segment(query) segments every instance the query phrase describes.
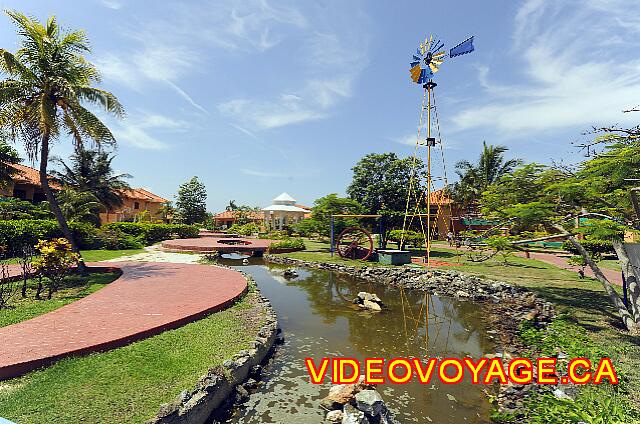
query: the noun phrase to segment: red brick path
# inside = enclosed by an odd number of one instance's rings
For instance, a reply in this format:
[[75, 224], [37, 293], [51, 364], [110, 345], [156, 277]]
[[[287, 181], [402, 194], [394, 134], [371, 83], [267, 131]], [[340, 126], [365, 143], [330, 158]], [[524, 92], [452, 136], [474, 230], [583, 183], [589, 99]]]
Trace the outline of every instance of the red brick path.
[[102, 289], [82, 299], [51, 312], [20, 323], [0, 328], [0, 380], [15, 377], [68, 356], [82, 355], [97, 351], [107, 350], [178, 327], [228, 306], [247, 289], [246, 281], [241, 274], [233, 270], [203, 265], [164, 263], [120, 262], [112, 265], [122, 270], [122, 276]]

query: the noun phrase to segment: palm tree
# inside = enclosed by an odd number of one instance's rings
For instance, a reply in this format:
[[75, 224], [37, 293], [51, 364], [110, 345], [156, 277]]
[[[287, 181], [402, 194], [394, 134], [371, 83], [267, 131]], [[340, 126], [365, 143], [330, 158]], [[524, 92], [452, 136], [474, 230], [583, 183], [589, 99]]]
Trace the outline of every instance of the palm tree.
[[102, 205], [92, 193], [79, 191], [69, 187], [66, 187], [56, 193], [56, 198], [63, 214], [63, 215], [68, 222], [87, 222], [95, 225], [99, 225], [100, 221], [99, 215]]
[[230, 200], [228, 205], [226, 206], [225, 210], [228, 211], [235, 211], [238, 207], [235, 200]]
[[0, 189], [6, 188], [12, 180], [18, 173], [17, 169], [16, 169], [10, 165], [20, 164], [21, 159], [16, 151], [1, 138], [0, 139]]
[[[98, 70], [83, 57], [83, 53], [89, 52], [88, 42], [84, 31], [62, 31], [53, 16], [44, 24], [15, 11], [6, 11], [17, 28], [20, 45], [15, 54], [0, 48], [0, 71], [9, 77], [0, 82], [0, 127], [9, 131], [14, 141], [19, 138], [24, 142], [29, 158], [33, 160], [39, 155], [39, 171], [42, 188], [65, 237], [71, 242], [74, 253], [79, 251], [56, 199], [49, 185], [47, 169], [51, 144], [65, 135], [71, 135], [77, 147], [82, 146], [84, 139], [89, 139], [98, 145], [116, 143], [113, 134], [100, 119], [82, 105], [89, 104], [97, 105], [120, 118], [125, 114], [123, 108], [113, 94], [91, 86], [100, 80]], [[81, 270], [85, 269], [81, 262]]]
[[455, 165], [460, 181], [455, 184], [452, 191], [455, 199], [467, 207], [478, 199], [482, 193], [490, 185], [522, 163], [521, 159], [516, 159], [504, 160], [504, 153], [509, 149], [504, 146], [498, 146], [488, 145], [483, 141], [483, 149], [477, 163], [473, 164], [468, 161], [460, 161]]
[[73, 188], [79, 191], [91, 193], [107, 209], [123, 205], [121, 195], [122, 191], [131, 188], [124, 179], [132, 176], [128, 174], [114, 174], [111, 164], [114, 157], [103, 151], [86, 149], [79, 147], [71, 157], [72, 163], [68, 165], [60, 159], [55, 159], [56, 163], [60, 164], [63, 168], [62, 172], [54, 171], [52, 174], [65, 185]]

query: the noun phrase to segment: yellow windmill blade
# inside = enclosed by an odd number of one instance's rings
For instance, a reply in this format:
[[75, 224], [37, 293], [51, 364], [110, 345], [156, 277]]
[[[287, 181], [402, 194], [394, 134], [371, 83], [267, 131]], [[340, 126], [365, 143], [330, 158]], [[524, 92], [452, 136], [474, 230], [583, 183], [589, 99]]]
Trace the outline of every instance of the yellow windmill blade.
[[425, 37], [426, 51], [428, 51], [430, 49], [432, 41], [433, 41], [433, 35], [430, 35], [427, 43], [427, 39]]
[[439, 69], [437, 65], [432, 62], [430, 64], [429, 62], [429, 67], [433, 73], [439, 72], [438, 71]]
[[411, 77], [414, 82], [417, 82], [420, 77], [421, 72], [421, 68], [419, 63], [412, 68], [410, 69], [410, 73]]
[[431, 56], [434, 58], [439, 58], [443, 57], [446, 53], [443, 51], [435, 53]]
[[430, 61], [438, 66], [440, 65], [445, 61], [442, 59], [432, 59], [432, 61]]

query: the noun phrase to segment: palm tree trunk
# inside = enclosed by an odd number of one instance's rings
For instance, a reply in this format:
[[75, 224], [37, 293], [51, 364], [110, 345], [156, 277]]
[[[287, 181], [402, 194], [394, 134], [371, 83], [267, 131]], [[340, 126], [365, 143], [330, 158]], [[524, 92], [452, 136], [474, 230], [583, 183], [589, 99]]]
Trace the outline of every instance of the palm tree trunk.
[[[40, 167], [39, 169], [40, 183], [48, 201], [52, 212], [57, 220], [64, 236], [70, 242], [73, 252], [80, 254], [80, 252], [57, 201], [49, 185], [47, 170], [49, 151], [49, 144], [50, 134], [46, 132], [42, 135], [41, 147]], [[86, 273], [87, 269], [81, 257], [78, 266], [78, 270], [82, 273]]]
[[629, 307], [637, 325], [640, 327], [640, 293], [639, 280], [638, 282], [640, 272], [632, 265], [626, 250], [622, 242], [618, 241], [614, 241], [613, 246], [619, 259], [620, 264], [625, 278], [628, 290], [628, 295]]
[[634, 332], [638, 330], [638, 326], [634, 318], [625, 305], [619, 295], [586, 250], [584, 248], [575, 238], [572, 234], [568, 232], [565, 228], [558, 224], [553, 227], [562, 232], [578, 251], [592, 270], [597, 278], [601, 283], [605, 291], [615, 306], [625, 326], [630, 332]]

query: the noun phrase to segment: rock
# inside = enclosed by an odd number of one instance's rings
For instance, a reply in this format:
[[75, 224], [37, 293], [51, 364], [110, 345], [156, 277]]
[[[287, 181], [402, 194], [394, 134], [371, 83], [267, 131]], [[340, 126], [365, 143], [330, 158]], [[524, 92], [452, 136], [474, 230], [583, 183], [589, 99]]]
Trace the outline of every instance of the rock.
[[363, 390], [355, 395], [356, 404], [358, 409], [372, 416], [376, 416], [380, 414], [386, 408], [383, 400], [381, 396], [377, 391], [373, 390]]
[[374, 302], [379, 303], [383, 302], [381, 300], [375, 293], [359, 292], [357, 296], [364, 301], [368, 300]]
[[285, 278], [296, 278], [299, 276], [297, 272], [294, 268], [286, 268], [283, 274]]
[[468, 292], [461, 290], [457, 290], [455, 294], [456, 297], [462, 297], [466, 298], [470, 297], [470, 294]]
[[374, 386], [365, 384], [365, 376], [360, 374], [358, 381], [353, 384], [344, 384], [332, 385], [329, 390], [329, 394], [325, 398], [321, 400], [321, 406], [329, 410], [341, 409], [343, 405], [354, 401], [356, 394], [363, 390], [370, 389]]
[[553, 391], [553, 395], [558, 399], [565, 400], [573, 400], [570, 396], [565, 393], [566, 392], [559, 388], [557, 388]]
[[249, 394], [248, 392], [243, 386], [239, 385], [240, 386], [236, 386], [235, 390], [236, 392], [235, 399], [236, 403], [244, 403], [249, 398]]
[[361, 306], [366, 309], [368, 309], [376, 311], [380, 311], [382, 310], [381, 306], [377, 303], [372, 301], [366, 300], [365, 300]]
[[344, 408], [343, 413], [342, 424], [369, 424], [369, 420], [365, 417], [365, 413], [357, 409], [350, 404], [346, 404]]
[[344, 413], [340, 410], [332, 410], [327, 413], [326, 417], [326, 421], [333, 423], [338, 423], [342, 422]]

